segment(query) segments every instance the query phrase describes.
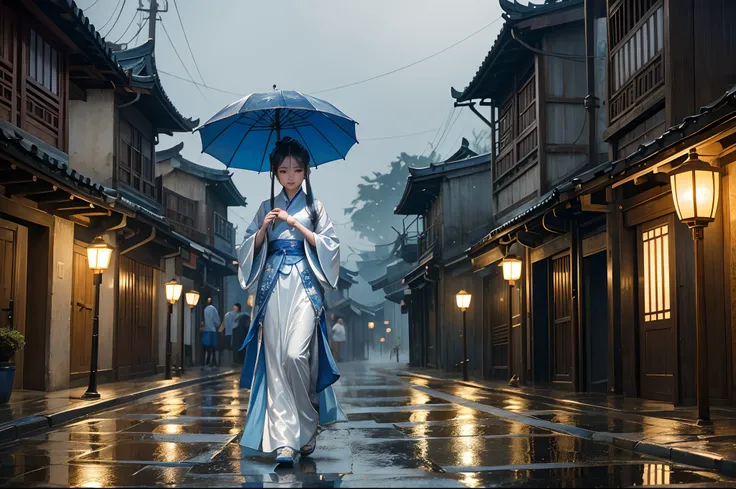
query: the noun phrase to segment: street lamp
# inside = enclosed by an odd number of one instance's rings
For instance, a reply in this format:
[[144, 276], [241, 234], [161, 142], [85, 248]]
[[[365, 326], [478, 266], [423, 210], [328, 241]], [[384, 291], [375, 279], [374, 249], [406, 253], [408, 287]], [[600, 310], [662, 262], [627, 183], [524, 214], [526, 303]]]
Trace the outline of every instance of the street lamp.
[[458, 308], [462, 309], [463, 317], [463, 360], [462, 362], [463, 380], [468, 382], [468, 376], [467, 365], [468, 361], [467, 354], [467, 337], [466, 316], [466, 312], [469, 307], [472, 297], [470, 294], [463, 290], [462, 290], [456, 294], [456, 301]]
[[98, 361], [99, 339], [99, 314], [100, 288], [102, 281], [102, 274], [109, 266], [113, 249], [100, 237], [96, 237], [87, 249], [88, 265], [94, 274], [95, 298], [94, 304], [92, 346], [89, 385], [87, 390], [82, 397], [84, 399], [99, 399], [100, 395], [97, 391], [97, 375]]
[[174, 279], [173, 279], [165, 284], [165, 289], [166, 299], [169, 304], [168, 307], [167, 321], [166, 338], [166, 370], [165, 377], [167, 380], [172, 378], [172, 374], [171, 370], [172, 364], [171, 329], [171, 318], [173, 311], [173, 306], [180, 298], [183, 286]]
[[690, 151], [687, 159], [679, 168], [670, 173], [670, 181], [675, 208], [679, 219], [691, 229], [694, 242], [696, 311], [697, 374], [698, 424], [710, 424], [708, 372], [707, 363], [707, 333], [705, 323], [705, 293], [703, 246], [704, 230], [707, 225], [715, 220], [720, 192], [720, 170], [699, 159], [697, 152], [693, 147]]
[[503, 278], [511, 283], [512, 287], [515, 281], [520, 279], [522, 270], [522, 261], [518, 258], [514, 256], [508, 256], [502, 260], [501, 264], [503, 271]]
[[371, 321], [369, 322], [368, 323], [368, 328], [370, 332], [369, 337], [368, 354], [368, 358], [369, 360], [370, 351], [371, 345], [372, 347], [373, 330], [375, 326], [375, 322]]
[[380, 353], [382, 357], [382, 348], [384, 341], [385, 343], [385, 338], [381, 337], [383, 338], [380, 338], [380, 346], [381, 348]]
[[[502, 267], [504, 281], [508, 281], [509, 286], [508, 291], [507, 317], [508, 321], [509, 335], [511, 335], [513, 314], [513, 297], [515, 281], [519, 280], [521, 278], [522, 270], [522, 260], [513, 255], [507, 255], [498, 266]], [[509, 343], [508, 353], [509, 357], [508, 362], [509, 376], [513, 377], [511, 370], [513, 363], [511, 358], [512, 354], [511, 344]]]
[[[199, 291], [191, 290], [185, 293], [186, 304], [190, 307], [191, 315], [191, 327], [194, 328], [195, 322], [194, 313], [194, 309], [198, 303], [200, 296]], [[184, 372], [185, 354], [184, 327], [183, 318], [182, 321], [182, 338], [180, 350], [181, 359], [180, 364], [182, 365], [180, 366], [182, 376]]]
[[392, 330], [390, 329], [392, 328], [386, 328], [386, 333], [389, 334], [390, 334]]

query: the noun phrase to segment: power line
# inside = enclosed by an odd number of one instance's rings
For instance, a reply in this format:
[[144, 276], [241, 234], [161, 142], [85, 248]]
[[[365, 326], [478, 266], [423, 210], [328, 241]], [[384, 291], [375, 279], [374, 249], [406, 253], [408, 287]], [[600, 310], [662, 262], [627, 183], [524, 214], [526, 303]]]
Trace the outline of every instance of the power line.
[[[175, 53], [191, 80], [193, 82], [194, 80], [178, 52], [169, 34], [163, 21], [161, 21], [161, 25]], [[197, 86], [199, 92], [208, 103], [209, 101], [200, 88]]]
[[[104, 25], [98, 29], [96, 31], [101, 32], [112, 20], [114, 18], [118, 8], [122, 2], [124, 8], [124, 5], [127, 0], [118, 0], [118, 2], [115, 7], [110, 17]], [[122, 8], [121, 11], [122, 13]], [[118, 18], [119, 20], [119, 15]]]
[[129, 40], [127, 44], [130, 44], [135, 41], [136, 43], [140, 33], [145, 26], [142, 19], [142, 12], [139, 17], [139, 27], [135, 35]]
[[433, 128], [435, 129], [431, 129], [419, 132], [415, 132], [401, 135], [391, 136], [372, 138], [361, 138], [361, 141], [371, 141], [386, 140], [402, 138], [429, 133], [437, 130], [437, 128]]
[[451, 124], [450, 124], [437, 143], [437, 149], [439, 150], [445, 139], [449, 134], [456, 123], [460, 117], [464, 112], [460, 111], [455, 118]]
[[396, 69], [366, 79], [351, 83], [323, 90], [312, 92], [314, 94], [318, 94], [336, 90], [353, 86], [384, 77], [414, 66], [437, 56], [460, 44], [481, 32], [502, 18], [501, 15], [491, 22], [487, 24], [471, 34], [451, 45], [433, 54], [414, 62]]
[[[315, 94], [323, 93], [361, 84], [370, 81], [393, 74], [416, 65], [439, 55], [456, 46], [481, 32], [502, 18], [503, 17], [499, 17], [468, 36], [438, 52], [414, 62], [391, 71], [356, 82], [340, 86], [308, 93]], [[223, 89], [213, 87], [203, 83], [196, 82], [192, 79], [188, 79], [159, 69], [158, 71], [172, 77], [221, 93], [243, 97], [244, 94]]]
[[203, 84], [205, 84], [205, 81], [199, 67], [193, 52], [181, 17], [176, 0], [172, 0], [174, 6], [177, 13], [178, 19], [184, 35], [188, 48], [193, 60], [197, 71]]
[[456, 110], [456, 107], [453, 106], [444, 119], [442, 124], [441, 124], [431, 142], [428, 142], [425, 148], [420, 156], [420, 160], [425, 155], [427, 150], [431, 147], [434, 152], [435, 147], [434, 143], [441, 132], [446, 128], [450, 121]]
[[85, 8], [84, 10], [88, 10], [95, 6], [100, 0], [95, 0], [92, 4]]
[[135, 21], [137, 16], [137, 11], [133, 16], [129, 24], [126, 29], [123, 33], [115, 42], [117, 44], [128, 32]]

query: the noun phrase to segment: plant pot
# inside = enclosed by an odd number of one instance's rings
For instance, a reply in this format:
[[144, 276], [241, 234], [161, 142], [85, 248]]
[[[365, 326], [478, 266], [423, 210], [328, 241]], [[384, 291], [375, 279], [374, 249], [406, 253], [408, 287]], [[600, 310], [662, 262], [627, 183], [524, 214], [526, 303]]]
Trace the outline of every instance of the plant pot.
[[10, 399], [13, 387], [16, 368], [15, 364], [11, 363], [0, 363], [0, 403], [7, 403]]

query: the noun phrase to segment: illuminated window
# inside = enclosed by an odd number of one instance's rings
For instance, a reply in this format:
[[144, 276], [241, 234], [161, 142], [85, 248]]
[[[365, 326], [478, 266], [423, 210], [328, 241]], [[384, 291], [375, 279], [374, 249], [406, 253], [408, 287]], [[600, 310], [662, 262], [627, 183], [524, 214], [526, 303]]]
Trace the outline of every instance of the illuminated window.
[[643, 296], [644, 306], [644, 318], [645, 322], [671, 319], [669, 263], [669, 240], [668, 225], [663, 225], [643, 232], [642, 236], [643, 250], [644, 292]]

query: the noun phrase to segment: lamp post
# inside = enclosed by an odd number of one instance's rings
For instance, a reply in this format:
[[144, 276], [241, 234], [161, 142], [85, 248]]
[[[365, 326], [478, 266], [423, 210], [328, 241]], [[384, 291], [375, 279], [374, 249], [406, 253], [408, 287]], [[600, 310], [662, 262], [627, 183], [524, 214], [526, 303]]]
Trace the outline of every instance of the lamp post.
[[467, 366], [468, 362], [467, 351], [467, 339], [466, 316], [466, 312], [470, 304], [472, 295], [463, 290], [462, 290], [456, 294], [456, 305], [462, 310], [463, 316], [463, 359], [462, 364], [463, 380], [468, 382], [468, 373]]
[[[198, 303], [200, 296], [199, 292], [194, 290], [190, 290], [185, 294], [186, 304], [190, 307], [191, 317], [191, 327], [194, 328], [195, 322], [194, 313], [194, 309]], [[182, 328], [181, 355], [181, 372], [183, 376], [184, 370], [185, 347], [184, 334], [184, 325], [182, 319]]]
[[381, 337], [380, 340], [380, 351], [381, 357], [383, 353], [382, 352], [382, 348], [384, 341], [385, 343], [385, 338]]
[[705, 321], [705, 292], [703, 248], [704, 230], [707, 225], [715, 220], [720, 192], [720, 170], [699, 159], [696, 149], [691, 149], [685, 162], [670, 174], [670, 180], [674, 203], [679, 220], [687, 225], [691, 229], [694, 242], [696, 304], [697, 384], [698, 424], [710, 424], [709, 403], [707, 336]]
[[375, 324], [373, 321], [369, 322], [368, 323], [368, 328], [370, 332], [369, 336], [368, 353], [368, 357], [369, 359], [369, 354], [371, 346], [372, 346], [373, 330], [375, 326]]
[[[513, 255], [509, 255], [498, 265], [502, 267], [503, 275], [504, 280], [508, 281], [509, 285], [508, 294], [508, 308], [507, 315], [509, 335], [509, 340], [513, 337], [512, 332], [513, 324], [513, 296], [515, 281], [520, 279], [522, 271], [522, 261], [517, 257]], [[512, 354], [511, 341], [508, 342], [508, 373], [509, 377], [513, 377], [512, 366]]]
[[102, 281], [102, 274], [109, 266], [113, 249], [105, 243], [101, 237], [97, 237], [87, 249], [88, 265], [94, 274], [95, 296], [93, 318], [93, 329], [90, 372], [89, 385], [87, 390], [82, 397], [84, 399], [99, 399], [100, 395], [97, 391], [97, 375], [98, 361], [99, 339], [99, 316], [100, 288]]
[[171, 370], [172, 364], [171, 328], [171, 318], [173, 311], [173, 306], [179, 299], [181, 295], [183, 286], [174, 279], [173, 279], [165, 284], [165, 288], [166, 298], [168, 302], [167, 324], [166, 335], [166, 353], [165, 378], [168, 380], [172, 378], [172, 374]]

